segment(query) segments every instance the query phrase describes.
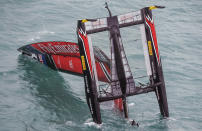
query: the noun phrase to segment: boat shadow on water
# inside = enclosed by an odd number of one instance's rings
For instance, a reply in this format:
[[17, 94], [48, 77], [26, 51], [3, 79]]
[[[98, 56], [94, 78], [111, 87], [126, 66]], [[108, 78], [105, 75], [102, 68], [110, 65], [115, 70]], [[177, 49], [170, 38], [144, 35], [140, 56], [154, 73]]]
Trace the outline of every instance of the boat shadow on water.
[[[54, 122], [54, 123], [59, 124], [63, 124], [68, 121], [73, 121], [77, 122], [82, 123], [89, 117], [87, 107], [84, 101], [79, 98], [76, 93], [72, 91], [70, 86], [58, 72], [51, 69], [41, 64], [36, 61], [30, 59], [25, 56], [19, 55], [18, 60], [18, 70], [23, 73], [21, 73], [19, 77], [21, 81], [23, 81], [22, 85], [22, 89], [29, 88], [30, 90], [31, 97], [35, 97], [33, 98], [36, 99], [36, 106], [38, 105], [44, 109], [42, 110], [48, 111], [50, 115], [51, 114], [53, 114], [57, 117], [50, 120]], [[45, 116], [48, 117], [52, 117], [50, 116]]]

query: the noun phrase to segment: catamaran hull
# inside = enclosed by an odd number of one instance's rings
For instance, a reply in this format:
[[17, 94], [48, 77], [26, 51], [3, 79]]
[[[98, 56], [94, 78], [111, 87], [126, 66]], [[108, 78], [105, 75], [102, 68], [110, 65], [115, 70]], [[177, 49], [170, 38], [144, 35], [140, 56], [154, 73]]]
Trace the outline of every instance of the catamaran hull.
[[[85, 87], [86, 89], [87, 102], [93, 119], [96, 123], [100, 124], [101, 122], [100, 106], [99, 102], [107, 101], [116, 99], [121, 97], [122, 107], [124, 112], [125, 118], [128, 118], [128, 110], [126, 102], [126, 97], [150, 92], [155, 91], [161, 113], [164, 118], [169, 116], [167, 99], [164, 80], [159, 50], [157, 40], [155, 28], [151, 10], [157, 8], [165, 8], [161, 6], [156, 6], [146, 7], [138, 11], [116, 16], [112, 16], [106, 4], [106, 6], [110, 15], [109, 17], [93, 19], [78, 20], [77, 28], [78, 44], [79, 46], [84, 76]], [[145, 63], [149, 80], [149, 84], [145, 85], [144, 87], [140, 86], [136, 86], [133, 76], [130, 69], [124, 49], [123, 44], [121, 39], [120, 28], [129, 27], [127, 26], [140, 25], [141, 31], [142, 41], [144, 52], [145, 59]], [[93, 51], [91, 50], [92, 46], [91, 35], [89, 35], [105, 31], [109, 32], [111, 59], [110, 68], [111, 66], [111, 80], [110, 82], [111, 92], [105, 91], [104, 95], [100, 93], [99, 84], [97, 81], [97, 76], [96, 71]]]

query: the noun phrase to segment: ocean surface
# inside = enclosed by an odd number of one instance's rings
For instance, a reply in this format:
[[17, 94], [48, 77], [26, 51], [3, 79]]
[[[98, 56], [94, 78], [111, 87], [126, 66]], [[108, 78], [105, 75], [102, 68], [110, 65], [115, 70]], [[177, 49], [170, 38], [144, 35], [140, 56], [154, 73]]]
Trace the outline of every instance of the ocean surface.
[[[164, 9], [153, 10], [154, 19], [155, 23], [166, 85], [170, 117], [162, 120], [156, 98], [154, 93], [150, 93], [131, 97], [128, 98], [129, 112], [130, 119], [134, 119], [141, 125], [138, 128], [130, 125], [120, 112], [113, 108], [113, 103], [109, 102], [101, 104], [101, 108], [103, 124], [100, 126], [92, 122], [91, 116], [85, 99], [83, 78], [67, 74], [54, 71], [41, 64], [21, 55], [17, 50], [21, 46], [37, 42], [48, 41], [64, 41], [77, 42], [76, 28], [78, 19], [104, 17], [108, 16], [108, 12], [104, 7], [105, 0], [0, 0], [0, 131], [75, 131], [84, 130], [88, 131], [95, 130], [115, 131], [120, 130], [159, 131], [192, 131], [202, 130], [202, 0], [108, 0], [112, 14], [116, 15], [138, 10], [146, 6], [157, 5], [162, 5], [167, 7]], [[121, 29], [124, 45], [132, 71], [135, 75], [143, 73], [142, 68], [144, 68], [142, 51], [142, 46], [139, 33], [139, 27]], [[108, 50], [108, 34], [100, 34], [92, 39], [104, 50]]]

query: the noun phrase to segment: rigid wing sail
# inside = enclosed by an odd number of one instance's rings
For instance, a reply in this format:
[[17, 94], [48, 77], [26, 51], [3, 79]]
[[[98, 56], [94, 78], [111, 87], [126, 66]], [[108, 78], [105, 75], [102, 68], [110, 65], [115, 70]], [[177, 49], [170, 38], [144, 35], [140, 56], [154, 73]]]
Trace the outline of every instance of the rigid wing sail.
[[[154, 91], [157, 97], [161, 114], [165, 117], [169, 116], [167, 100], [164, 80], [161, 61], [158, 47], [157, 40], [154, 23], [152, 15], [152, 9], [159, 8], [164, 8], [160, 6], [156, 6], [146, 7], [138, 11], [116, 16], [112, 16], [112, 15], [108, 7], [106, 6], [109, 12], [109, 17], [104, 18], [90, 19], [78, 20], [77, 30], [78, 42], [85, 84], [86, 96], [87, 101], [91, 114], [95, 123], [101, 124], [102, 123], [100, 111], [100, 102], [108, 101], [117, 99], [121, 99], [125, 116], [128, 119], [128, 109], [126, 101], [126, 97], [134, 95], [146, 93]], [[143, 47], [147, 73], [149, 79], [149, 83], [145, 86], [136, 86], [134, 79], [129, 66], [122, 41], [120, 32], [120, 28], [131, 26], [137, 26], [140, 25], [140, 29]], [[110, 67], [111, 72], [110, 73], [111, 80], [109, 83], [110, 90], [101, 91], [104, 89], [100, 89], [98, 79], [94, 50], [92, 45], [93, 45], [90, 34], [94, 34], [108, 30], [109, 34], [110, 45], [111, 47], [110, 52], [111, 56]]]
[[[81, 65], [82, 66], [80, 58], [79, 48], [77, 43], [56, 41], [52, 41], [48, 42], [42, 42], [26, 45], [18, 49], [18, 51], [22, 52], [22, 54], [27, 55], [37, 60], [47, 66], [55, 70], [81, 76], [83, 75], [82, 69]], [[110, 73], [110, 66], [109, 68], [110, 61], [106, 54], [97, 47], [94, 47], [97, 69], [98, 79], [101, 81], [105, 82], [109, 82], [111, 78], [105, 75]]]

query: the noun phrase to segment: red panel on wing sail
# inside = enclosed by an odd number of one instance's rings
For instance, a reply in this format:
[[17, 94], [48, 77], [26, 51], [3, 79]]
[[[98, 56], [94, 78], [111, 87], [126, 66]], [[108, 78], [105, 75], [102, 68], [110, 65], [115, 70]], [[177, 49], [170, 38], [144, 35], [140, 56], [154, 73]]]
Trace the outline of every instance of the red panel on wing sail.
[[[83, 74], [82, 70], [82, 66], [80, 58], [79, 48], [77, 44], [76, 43], [68, 42], [59, 42], [53, 41], [55, 42], [42, 42], [31, 44], [31, 46], [41, 53], [47, 54], [52, 56], [54, 63], [57, 69], [67, 72], [71, 73], [80, 74], [82, 75]], [[109, 78], [110, 71], [110, 67], [99, 59], [100, 58], [96, 58], [96, 67], [99, 81], [107, 82], [111, 81], [108, 79], [106, 74], [108, 74], [108, 76]], [[84, 36], [81, 37], [86, 41], [88, 39]], [[89, 47], [85, 47], [88, 48], [87, 53], [90, 54], [89, 49]], [[90, 64], [91, 66], [91, 61], [89, 61], [89, 66]], [[90, 58], [90, 55], [87, 56]], [[87, 46], [89, 45], [87, 44], [86, 44]], [[101, 64], [101, 65], [99, 64], [100, 62]], [[92, 70], [92, 68], [90, 65], [91, 68]], [[101, 66], [102, 64], [102, 68]]]
[[150, 29], [152, 36], [153, 41], [155, 48], [154, 46], [155, 50], [158, 63], [160, 63], [160, 58], [159, 51], [158, 47], [156, 34], [154, 22], [153, 20], [149, 20], [147, 17], [145, 18], [148, 25]]
[[108, 64], [101, 63], [97, 61], [96, 62], [96, 67], [98, 78], [100, 81], [109, 82], [110, 82], [110, 68], [106, 65]]
[[59, 42], [53, 41], [55, 42], [41, 42], [33, 44], [30, 45], [35, 48], [39, 51], [43, 53], [58, 55], [63, 55], [76, 56], [80, 56], [79, 52], [79, 48], [77, 44], [76, 43], [66, 42]]
[[87, 59], [87, 63], [89, 68], [90, 68], [91, 78], [93, 78], [92, 74], [93, 76], [93, 72], [91, 60], [90, 47], [89, 49], [88, 39], [86, 33], [85, 33], [80, 29], [78, 32], [79, 36], [83, 42], [84, 46], [83, 44], [84, 47], [85, 55]]
[[[59, 70], [70, 72], [70, 73], [83, 74], [82, 69], [82, 67], [80, 57], [65, 56], [57, 55], [52, 55], [52, 57], [57, 68], [57, 69], [61, 69]], [[96, 67], [98, 76], [98, 80], [101, 81], [105, 82], [109, 82], [109, 80], [106, 76], [98, 61], [96, 61]], [[110, 73], [110, 71], [109, 67], [105, 64], [103, 64], [105, 69]]]
[[114, 101], [115, 107], [119, 109], [121, 111], [123, 111], [123, 103], [122, 98], [118, 98], [120, 99], [115, 99]]
[[74, 73], [82, 74], [82, 70], [81, 65], [80, 57], [65, 56], [57, 55], [52, 55], [52, 57], [57, 68], [58, 69], [65, 71], [71, 72]]

